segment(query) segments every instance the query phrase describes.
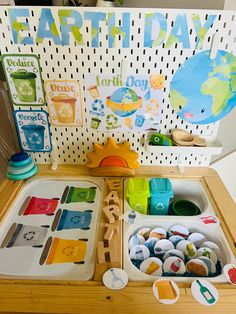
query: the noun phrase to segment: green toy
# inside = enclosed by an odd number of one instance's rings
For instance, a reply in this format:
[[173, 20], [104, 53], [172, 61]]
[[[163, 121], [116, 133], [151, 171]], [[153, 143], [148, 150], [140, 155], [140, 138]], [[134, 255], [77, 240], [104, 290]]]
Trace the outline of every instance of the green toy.
[[156, 133], [152, 134], [149, 141], [149, 145], [158, 146], [172, 146], [173, 144], [172, 145], [172, 140], [168, 137], [167, 136], [160, 133]]
[[131, 208], [137, 211], [142, 214], [146, 215], [147, 214], [148, 206], [148, 200], [150, 196], [149, 183], [145, 178], [131, 178], [128, 180], [128, 184], [126, 192], [126, 197], [129, 204]]

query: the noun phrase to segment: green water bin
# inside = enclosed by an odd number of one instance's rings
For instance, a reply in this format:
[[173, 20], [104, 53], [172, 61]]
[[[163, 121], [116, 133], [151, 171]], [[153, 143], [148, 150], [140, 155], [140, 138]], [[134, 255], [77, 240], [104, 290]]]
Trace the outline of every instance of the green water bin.
[[144, 178], [129, 178], [128, 183], [126, 191], [126, 198], [131, 208], [135, 210], [141, 214], [147, 215], [149, 196], [150, 198], [149, 181]]

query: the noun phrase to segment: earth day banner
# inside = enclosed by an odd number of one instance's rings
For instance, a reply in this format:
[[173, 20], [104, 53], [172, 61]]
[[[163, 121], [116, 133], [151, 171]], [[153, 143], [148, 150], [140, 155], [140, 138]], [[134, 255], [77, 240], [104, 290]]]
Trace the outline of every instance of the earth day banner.
[[[235, 73], [234, 56], [223, 50], [219, 50], [215, 59], [211, 60], [207, 51], [200, 55], [205, 43], [210, 43], [215, 32], [223, 30], [224, 26], [220, 21], [219, 11], [193, 11], [189, 12], [177, 10], [175, 14], [170, 10], [155, 9], [157, 10], [142, 10], [139, 19], [140, 48], [150, 48], [175, 49], [176, 45], [182, 49], [198, 49], [197, 54], [182, 64], [174, 76], [170, 87], [171, 105], [179, 116], [190, 123], [205, 124], [214, 122], [222, 118], [235, 107]], [[59, 46], [69, 46], [75, 42], [79, 47], [99, 48], [101, 41], [100, 27], [105, 27], [105, 35], [102, 40], [103, 47], [110, 49], [121, 47], [122, 49], [131, 48], [134, 43], [131, 39], [134, 34], [131, 21], [138, 16], [136, 11], [132, 12], [128, 9], [108, 9], [70, 8], [43, 8], [35, 10], [37, 17], [36, 23], [30, 8], [7, 8], [10, 29], [13, 45], [43, 45], [50, 40], [52, 45]], [[134, 121], [134, 113], [129, 116], [117, 115], [118, 110], [115, 106], [113, 99], [106, 108], [110, 108], [110, 114], [115, 116], [109, 116], [107, 121], [94, 117], [93, 122], [93, 128], [104, 130], [114, 129], [121, 130], [140, 130], [148, 128], [148, 114], [144, 110], [143, 106], [139, 107], [141, 99], [138, 103], [139, 98], [145, 98], [142, 90], [132, 90], [136, 92], [137, 103], [136, 114], [140, 113], [140, 123]], [[37, 105], [34, 94], [34, 76], [29, 70], [25, 76], [23, 86], [17, 87], [17, 78], [12, 76], [11, 81], [15, 103], [20, 105], [17, 99], [21, 98], [20, 103], [26, 105]], [[91, 116], [87, 127], [92, 125]], [[121, 105], [120, 97], [117, 102]], [[91, 86], [97, 82], [91, 82]], [[121, 38], [121, 42], [116, 39]], [[91, 105], [87, 102], [86, 106]], [[19, 74], [23, 77], [23, 73]]]
[[119, 75], [90, 75], [85, 78], [85, 87], [87, 110], [86, 109], [87, 119], [87, 127], [99, 131], [135, 131], [142, 132], [151, 128], [155, 128], [158, 124], [161, 117], [161, 108], [163, 105], [165, 80], [163, 74], [155, 74], [151, 75], [134, 75], [128, 76], [124, 85]]

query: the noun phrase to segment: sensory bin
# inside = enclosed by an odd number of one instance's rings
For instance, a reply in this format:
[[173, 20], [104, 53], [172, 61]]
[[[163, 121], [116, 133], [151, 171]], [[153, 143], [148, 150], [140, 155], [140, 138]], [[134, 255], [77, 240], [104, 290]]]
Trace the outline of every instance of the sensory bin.
[[175, 223], [172, 218], [171, 221], [164, 220], [154, 223], [150, 221], [142, 222], [134, 226], [126, 225], [124, 233], [124, 269], [128, 272], [129, 280], [152, 281], [161, 276], [170, 277], [177, 281], [187, 281], [192, 280], [197, 277], [207, 277], [210, 281], [217, 282], [226, 282], [225, 278], [222, 274], [222, 269], [225, 264], [235, 262], [235, 260], [221, 227], [215, 226], [206, 227], [197, 221], [185, 221], [185, 223]]

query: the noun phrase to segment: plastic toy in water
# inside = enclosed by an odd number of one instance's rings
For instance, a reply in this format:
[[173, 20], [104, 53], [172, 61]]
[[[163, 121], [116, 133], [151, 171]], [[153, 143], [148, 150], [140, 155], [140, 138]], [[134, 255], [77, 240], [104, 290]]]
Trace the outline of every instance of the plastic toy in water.
[[81, 203], [79, 202], [93, 203], [95, 199], [96, 195], [96, 187], [83, 188], [79, 187], [71, 187], [67, 186], [64, 191], [61, 199], [61, 203]]
[[91, 168], [90, 173], [95, 176], [133, 176], [135, 173], [135, 169], [139, 167], [139, 162], [137, 161], [138, 157], [138, 154], [130, 149], [130, 144], [127, 140], [122, 143], [118, 144], [111, 138], [108, 138], [107, 142], [104, 146], [99, 144], [94, 144], [94, 151], [88, 154], [89, 164], [88, 162], [87, 167]]
[[174, 194], [173, 193], [172, 186], [170, 180], [167, 178], [152, 178], [150, 181], [150, 210], [150, 214], [153, 215], [166, 215], [168, 214], [168, 210], [170, 198], [172, 198]]
[[43, 245], [47, 235], [47, 228], [43, 227], [35, 226], [31, 226], [20, 224], [14, 223], [10, 228], [7, 233], [1, 245], [1, 248], [22, 247], [28, 246], [33, 247], [43, 247]]
[[69, 263], [84, 264], [85, 262], [84, 260], [87, 249], [87, 239], [78, 239], [80, 240], [68, 239], [54, 238], [50, 237], [45, 244], [44, 249], [41, 255], [39, 263], [41, 265], [45, 264], [48, 265], [52, 264]]
[[126, 191], [126, 197], [129, 204], [131, 208], [137, 211], [142, 214], [147, 214], [148, 204], [148, 200], [150, 196], [149, 186], [148, 181], [144, 178], [129, 178], [128, 183]]
[[11, 179], [12, 180], [21, 180], [26, 179], [32, 176], [37, 173], [37, 167], [34, 163], [32, 159], [28, 154], [24, 152], [21, 152], [14, 155], [12, 155], [8, 165], [7, 174], [6, 173], [7, 178]]
[[149, 140], [149, 145], [156, 146], [172, 146], [173, 144], [172, 145], [172, 140], [168, 137], [167, 136], [160, 133], [156, 133], [152, 134]]
[[63, 210], [59, 209], [56, 214], [52, 225], [52, 231], [56, 231], [55, 230], [59, 231], [67, 229], [78, 229], [87, 230], [91, 229], [89, 227], [91, 222], [92, 216], [92, 210], [79, 211], [69, 210]]
[[28, 197], [21, 208], [19, 212], [19, 215], [23, 214], [24, 215], [40, 215], [44, 214], [49, 215], [53, 215], [55, 210], [56, 210], [58, 203], [59, 198], [52, 199], [44, 198], [40, 198], [32, 196], [33, 197]]

